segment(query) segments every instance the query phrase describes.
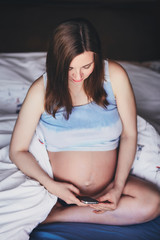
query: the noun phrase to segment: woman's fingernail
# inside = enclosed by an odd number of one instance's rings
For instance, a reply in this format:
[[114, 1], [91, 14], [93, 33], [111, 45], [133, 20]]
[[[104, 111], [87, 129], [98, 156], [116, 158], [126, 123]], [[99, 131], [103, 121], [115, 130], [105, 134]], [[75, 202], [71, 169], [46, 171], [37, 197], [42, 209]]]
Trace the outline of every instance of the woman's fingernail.
[[102, 211], [100, 210], [93, 210], [94, 213], [100, 213]]

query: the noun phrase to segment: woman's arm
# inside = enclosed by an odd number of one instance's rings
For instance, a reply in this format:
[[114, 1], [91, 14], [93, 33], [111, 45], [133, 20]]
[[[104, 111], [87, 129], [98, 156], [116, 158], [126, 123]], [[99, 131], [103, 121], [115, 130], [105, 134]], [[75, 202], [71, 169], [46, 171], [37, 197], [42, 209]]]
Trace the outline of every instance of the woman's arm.
[[34, 178], [40, 182], [42, 184], [43, 184], [48, 180], [48, 176], [41, 168], [37, 162], [34, 158], [32, 154], [28, 151], [30, 143], [41, 115], [44, 110], [43, 104], [44, 100], [44, 92], [43, 79], [41, 78], [39, 79], [33, 83], [28, 92], [21, 109], [13, 132], [11, 141], [10, 146], [10, 158], [17, 166], [21, 171], [27, 175], [32, 178]]
[[74, 186], [72, 184], [56, 182], [42, 169], [32, 154], [28, 151], [30, 143], [41, 115], [44, 110], [44, 97], [45, 93], [43, 81], [42, 77], [35, 81], [29, 90], [27, 95], [25, 99], [18, 117], [13, 133], [10, 145], [10, 158], [23, 173], [32, 178], [38, 181], [51, 193], [61, 198], [68, 203], [74, 203], [78, 205], [82, 205], [75, 195], [79, 195], [79, 190]]
[[111, 62], [113, 63], [109, 64], [111, 65], [110, 69], [111, 73], [111, 81], [113, 89], [116, 99], [118, 111], [119, 112], [122, 123], [122, 131], [119, 150], [117, 166], [114, 183], [116, 187], [117, 185], [122, 191], [130, 171], [135, 155], [136, 151], [137, 139], [137, 128], [136, 107], [135, 100], [132, 88], [130, 82], [126, 73], [122, 67], [116, 63]]
[[117, 63], [113, 62], [109, 62], [109, 70], [111, 82], [114, 94], [116, 99], [118, 111], [122, 122], [122, 132], [120, 142], [118, 157], [117, 164], [114, 181], [111, 184], [111, 186], [108, 186], [108, 193], [100, 197], [98, 200], [103, 202], [107, 200], [111, 202], [111, 204], [106, 204], [110, 210], [112, 210], [116, 208], [123, 190], [131, 168], [135, 155], [136, 150], [137, 136], [136, 106], [135, 100], [131, 85], [127, 75], [124, 69]]

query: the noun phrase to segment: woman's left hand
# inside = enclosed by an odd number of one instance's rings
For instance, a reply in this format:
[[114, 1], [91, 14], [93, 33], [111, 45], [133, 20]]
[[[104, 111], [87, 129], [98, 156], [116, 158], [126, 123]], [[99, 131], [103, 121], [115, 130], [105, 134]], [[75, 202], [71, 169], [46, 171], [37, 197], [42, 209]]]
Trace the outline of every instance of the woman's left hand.
[[116, 209], [120, 199], [122, 193], [121, 189], [118, 189], [120, 188], [114, 186], [112, 182], [107, 188], [107, 192], [98, 198], [96, 199], [100, 202], [97, 204], [91, 204], [89, 205], [90, 207], [95, 209], [94, 212], [97, 213], [103, 213], [107, 211], [112, 211]]

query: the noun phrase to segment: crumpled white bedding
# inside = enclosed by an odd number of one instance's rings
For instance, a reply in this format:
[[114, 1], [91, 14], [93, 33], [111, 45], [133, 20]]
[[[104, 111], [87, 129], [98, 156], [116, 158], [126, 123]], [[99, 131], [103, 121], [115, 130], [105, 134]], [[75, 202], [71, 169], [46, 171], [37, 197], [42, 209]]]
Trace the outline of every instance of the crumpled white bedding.
[[[27, 240], [29, 237], [29, 233], [41, 222], [46, 218], [51, 209], [57, 201], [57, 197], [51, 194], [35, 180], [31, 179], [23, 174], [10, 160], [8, 155], [9, 151], [9, 145], [0, 150], [0, 239], [3, 240]], [[130, 173], [143, 178], [156, 184], [160, 189], [160, 136], [154, 128], [145, 120], [139, 116], [137, 117], [138, 129], [138, 138], [137, 151], [133, 165]], [[35, 157], [43, 169], [53, 178], [52, 171], [47, 152], [44, 145], [40, 143], [36, 135], [34, 135], [29, 150]]]
[[0, 150], [3, 147], [7, 146], [9, 144], [13, 130], [16, 120], [18, 116], [18, 114], [4, 114], [0, 113]]
[[[25, 240], [29, 239], [29, 235], [34, 228], [41, 222], [46, 218], [50, 211], [57, 201], [57, 197], [51, 194], [37, 181], [30, 178], [25, 175], [13, 164], [9, 158], [9, 145], [0, 150], [0, 240]], [[29, 151], [31, 152], [44, 170], [48, 173], [50, 177], [53, 177], [52, 171], [47, 152], [44, 146], [39, 141], [35, 133], [30, 146]]]
[[156, 184], [159, 188], [160, 190], [160, 136], [159, 134], [152, 125], [145, 120], [139, 116], [138, 115], [137, 120], [138, 137], [137, 144], [137, 149], [135, 158], [132, 166], [131, 173], [132, 174], [147, 180]]

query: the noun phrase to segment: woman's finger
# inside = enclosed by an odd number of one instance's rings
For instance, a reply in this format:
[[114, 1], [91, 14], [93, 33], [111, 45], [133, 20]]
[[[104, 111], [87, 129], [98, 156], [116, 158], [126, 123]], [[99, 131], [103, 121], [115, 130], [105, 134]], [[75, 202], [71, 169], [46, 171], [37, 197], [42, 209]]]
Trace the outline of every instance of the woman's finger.
[[116, 209], [116, 208], [115, 204], [97, 204], [96, 206], [94, 205], [89, 205], [90, 207], [96, 210], [97, 210], [112, 211]]
[[80, 194], [80, 190], [76, 187], [74, 185], [70, 184], [69, 187], [70, 190], [78, 195]]
[[99, 207], [97, 203], [96, 207], [95, 205], [89, 205], [90, 207], [96, 210], [101, 210], [102, 208], [100, 205]]
[[85, 207], [89, 205], [88, 204], [82, 203], [79, 199], [75, 197], [74, 199], [74, 203], [79, 206]]
[[94, 209], [96, 210], [109, 209], [107, 208], [109, 207], [104, 204], [90, 204], [89, 206]]
[[100, 202], [104, 202], [108, 203], [112, 202], [112, 200], [110, 194], [105, 194], [107, 195], [104, 195], [98, 198], [97, 200]]
[[106, 210], [93, 210], [93, 212], [97, 214], [101, 214], [106, 212]]

